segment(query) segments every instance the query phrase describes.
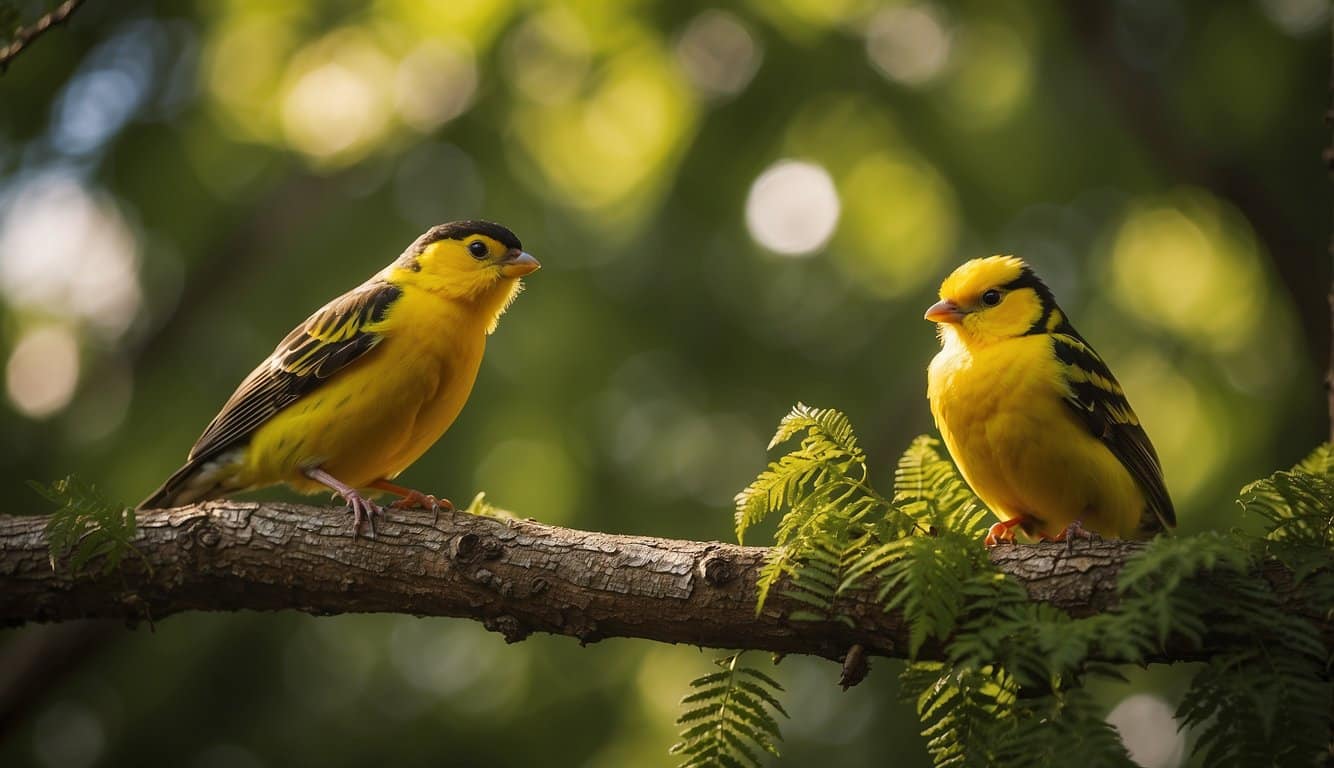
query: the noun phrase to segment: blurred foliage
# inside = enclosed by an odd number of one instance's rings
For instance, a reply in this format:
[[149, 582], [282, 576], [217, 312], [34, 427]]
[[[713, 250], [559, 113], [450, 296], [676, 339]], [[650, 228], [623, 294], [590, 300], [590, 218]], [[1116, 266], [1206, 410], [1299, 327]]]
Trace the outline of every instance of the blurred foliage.
[[[921, 315], [941, 277], [961, 259], [1000, 251], [1026, 255], [1118, 375], [1159, 450], [1186, 533], [1238, 525], [1232, 498], [1241, 482], [1293, 463], [1327, 431], [1319, 375], [1327, 342], [1327, 185], [1318, 154], [1325, 141], [1328, 5], [1322, 0], [899, 3], [870, 0], [771, 0], [731, 4], [383, 0], [318, 4], [92, 0], [25, 50], [0, 78], [0, 358], [5, 368], [0, 475], [19, 514], [44, 507], [24, 482], [78, 473], [118, 500], [140, 499], [173, 468], [241, 377], [308, 311], [382, 267], [431, 223], [481, 216], [509, 224], [544, 265], [493, 336], [471, 403], [443, 441], [404, 476], [405, 482], [464, 500], [480, 491], [517, 515], [593, 529], [709, 539], [730, 536], [722, 508], [764, 466], [764, 433], [794, 399], [838, 404], [861, 427], [870, 480], [884, 482], [909, 438], [930, 429], [923, 375], [936, 343]], [[4, 765], [359, 763], [618, 766], [666, 764], [679, 682], [711, 668], [696, 650], [618, 641], [584, 649], [562, 639], [535, 638], [510, 648], [470, 623], [387, 617], [192, 616], [125, 634], [71, 670], [3, 736]], [[829, 664], [789, 658], [777, 672], [791, 694], [785, 765], [873, 766], [919, 737], [912, 709], [898, 703], [893, 662], [844, 695]], [[1174, 701], [1186, 685], [1180, 673], [1154, 670], [1100, 692], [1105, 701]], [[28, 20], [45, 4], [8, 2]]]
[[[1118, 576], [1116, 604], [1101, 613], [1076, 619], [1030, 597], [1025, 585], [1000, 571], [980, 543], [992, 519], [933, 437], [919, 437], [900, 460], [891, 504], [867, 486], [852, 427], [844, 413], [798, 405], [781, 422], [771, 447], [805, 430], [800, 446], [771, 463], [736, 501], [738, 522], [779, 514], [778, 535], [767, 560], [792, 582], [785, 593], [807, 605], [794, 613], [851, 621], [838, 597], [874, 578], [876, 598], [886, 611], [900, 611], [909, 627], [909, 665], [900, 678], [903, 696], [915, 704], [928, 750], [936, 767], [1127, 766], [1148, 763], [1151, 751], [1185, 754], [1184, 730], [1197, 736], [1193, 751], [1208, 766], [1310, 766], [1327, 756], [1334, 724], [1334, 686], [1327, 675], [1333, 660], [1322, 629], [1334, 602], [1334, 445], [1325, 443], [1291, 470], [1277, 472], [1242, 489], [1242, 509], [1265, 520], [1265, 534], [1205, 532], [1186, 536], [1158, 536], [1125, 564]], [[1152, 723], [1121, 727], [1086, 683], [1094, 679], [1124, 680], [1117, 666], [1144, 665], [1169, 647], [1201, 648], [1208, 637], [1209, 655], [1176, 710], [1182, 726], [1165, 714]], [[700, 732], [728, 733], [729, 675], [716, 673], [690, 683], [713, 691], [712, 720], [698, 726]], [[940, 646], [941, 660], [922, 661], [917, 654], [928, 639]], [[1279, 584], [1269, 569], [1276, 562], [1290, 573], [1290, 581]], [[756, 606], [762, 606], [767, 591], [762, 577]], [[811, 469], [812, 457], [826, 457], [819, 469]], [[768, 712], [754, 702], [746, 714]], [[706, 743], [719, 753], [722, 739]]]

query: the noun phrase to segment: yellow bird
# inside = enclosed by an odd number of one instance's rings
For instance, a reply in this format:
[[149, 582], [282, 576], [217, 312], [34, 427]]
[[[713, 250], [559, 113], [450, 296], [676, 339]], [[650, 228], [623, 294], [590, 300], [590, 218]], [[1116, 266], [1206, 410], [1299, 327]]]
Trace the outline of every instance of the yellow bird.
[[1159, 459], [1138, 419], [1106, 364], [1070, 323], [1048, 288], [1024, 261], [1011, 255], [970, 260], [953, 272], [940, 287], [940, 301], [926, 310], [925, 319], [938, 323], [942, 349], [928, 367], [928, 396], [935, 421], [956, 464], [974, 491], [1001, 519], [986, 536], [988, 545], [1013, 538], [1015, 525], [1038, 539], [1063, 540], [1070, 535], [1146, 538], [1175, 525], [1175, 513], [1163, 480]]
[[473, 387], [488, 336], [522, 287], [520, 279], [540, 266], [509, 229], [485, 221], [462, 221], [436, 226], [417, 239], [402, 255], [366, 282], [323, 306], [284, 338], [271, 355], [243, 380], [192, 448], [186, 463], [138, 508], [173, 507], [285, 482], [303, 494], [331, 490], [342, 498], [353, 513], [354, 536], [365, 518], [374, 535], [374, 516], [382, 510], [358, 489], [386, 491], [402, 497], [394, 506], [449, 507], [449, 502], [390, 482], [435, 443], [459, 414]]

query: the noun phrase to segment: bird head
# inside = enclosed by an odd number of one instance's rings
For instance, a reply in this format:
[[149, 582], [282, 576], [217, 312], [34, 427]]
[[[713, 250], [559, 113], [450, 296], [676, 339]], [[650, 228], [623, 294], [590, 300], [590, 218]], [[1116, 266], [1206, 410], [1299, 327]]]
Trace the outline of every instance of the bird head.
[[967, 345], [983, 344], [1033, 333], [1051, 332], [1065, 322], [1050, 291], [1021, 258], [1000, 255], [970, 260], [959, 267], [942, 283], [939, 295], [941, 300], [926, 310], [925, 318], [940, 325], [942, 336], [953, 333]]
[[472, 303], [489, 318], [488, 333], [495, 328], [495, 322], [522, 288], [520, 278], [540, 268], [540, 263], [523, 249], [519, 240], [510, 230], [500, 225], [480, 220], [469, 220], [437, 225], [419, 237], [388, 269], [395, 281], [420, 287], [447, 299]]

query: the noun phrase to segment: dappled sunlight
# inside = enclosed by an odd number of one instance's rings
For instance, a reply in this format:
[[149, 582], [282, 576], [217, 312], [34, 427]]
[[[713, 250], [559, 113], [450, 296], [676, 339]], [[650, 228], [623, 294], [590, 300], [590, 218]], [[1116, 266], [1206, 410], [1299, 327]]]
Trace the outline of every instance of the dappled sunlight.
[[570, 206], [588, 215], [593, 226], [610, 230], [640, 217], [669, 178], [671, 166], [694, 129], [698, 110], [668, 52], [645, 36], [628, 34], [632, 42], [600, 61], [577, 97], [566, 102], [526, 99], [516, 105], [509, 122], [523, 152], [523, 160], [533, 162], [540, 175], [519, 174], [537, 191], [560, 205]]
[[853, 22], [867, 14], [877, 4], [872, 0], [752, 0], [748, 3], [749, 9], [764, 16], [786, 33], [793, 36], [806, 36], [817, 30], [827, 30]]
[[1007, 120], [1029, 99], [1035, 77], [1033, 55], [1023, 36], [1011, 26], [988, 21], [981, 21], [958, 26], [955, 31], [954, 65], [944, 83], [944, 91], [952, 122], [957, 122], [963, 129], [976, 131], [989, 128]]
[[356, 29], [345, 29], [334, 33], [300, 51], [291, 61], [280, 94], [282, 102], [282, 123], [287, 141], [297, 150], [321, 162], [349, 163], [362, 157], [381, 141], [389, 127], [391, 94], [383, 85], [394, 80], [394, 65], [366, 33]]
[[424, 39], [445, 36], [468, 41], [479, 49], [488, 48], [499, 32], [511, 19], [520, 4], [514, 0], [376, 0], [370, 17], [385, 23], [401, 25]]
[[61, 700], [48, 707], [37, 716], [33, 736], [35, 755], [43, 766], [50, 768], [89, 768], [102, 762], [107, 743], [107, 724], [104, 718], [95, 710], [73, 701]]
[[525, 690], [528, 673], [527, 657], [517, 657], [506, 652], [507, 647], [496, 635], [473, 623], [399, 616], [392, 619], [388, 642], [388, 654], [391, 667], [403, 683], [428, 695], [421, 700], [421, 707], [437, 707], [441, 701], [448, 701], [452, 709], [477, 715], [499, 714], [514, 707]]
[[208, 94], [216, 100], [217, 112], [225, 129], [233, 136], [250, 141], [271, 142], [279, 138], [279, 116], [273, 108], [288, 59], [299, 40], [292, 16], [273, 10], [260, 11], [257, 7], [249, 12], [224, 15], [210, 30], [203, 55], [204, 65], [201, 74], [205, 80]]
[[1233, 209], [1202, 190], [1183, 189], [1165, 197], [1143, 200], [1131, 206], [1111, 245], [1112, 296], [1118, 304], [1147, 323], [1173, 331], [1222, 353], [1251, 345], [1270, 319], [1266, 317], [1267, 277], [1260, 263], [1260, 253], [1249, 224]]
[[599, 426], [598, 447], [628, 481], [653, 498], [676, 500], [689, 498], [711, 509], [730, 507], [733, 495], [763, 461], [765, 436], [737, 414], [709, 411], [696, 402], [688, 371], [682, 370], [682, 362], [657, 351], [647, 351], [625, 360], [612, 374], [596, 401], [596, 419]]
[[942, 261], [952, 252], [957, 238], [958, 216], [952, 186], [937, 169], [904, 138], [892, 113], [872, 101], [849, 94], [834, 94], [811, 101], [788, 127], [786, 145], [792, 153], [821, 163], [833, 177], [843, 214], [833, 244], [825, 251], [850, 284], [872, 296], [886, 298], [907, 294], [937, 280]]
[[[486, 491], [489, 500], [501, 507], [524, 515], [539, 514], [544, 522], [567, 525], [575, 520], [580, 493], [579, 468], [571, 457], [560, 446], [549, 441], [531, 438], [512, 438], [496, 442], [483, 456], [475, 471], [475, 487]], [[496, 430], [495, 435], [506, 434]]]
[[852, 283], [870, 294], [886, 298], [910, 294], [933, 281], [956, 243], [958, 223], [953, 191], [948, 182], [924, 157], [898, 147], [866, 156], [840, 181], [846, 206], [838, 247], [831, 248], [831, 257]]
[[1329, 0], [1260, 0], [1259, 6], [1274, 23], [1290, 35], [1299, 36], [1311, 35], [1326, 27], [1330, 12]]
[[579, 17], [567, 9], [556, 8], [528, 16], [508, 37], [503, 46], [505, 71], [510, 81], [527, 100], [546, 105], [567, 103], [576, 98], [589, 76], [594, 50], [588, 31]]
[[1193, 497], [1233, 458], [1229, 445], [1239, 437], [1238, 430], [1231, 429], [1208, 400], [1210, 393], [1201, 389], [1201, 385], [1180, 371], [1162, 352], [1144, 345], [1138, 345], [1138, 351], [1118, 357], [1112, 367], [1160, 457], [1168, 490], [1179, 509], [1189, 509]]
[[[580, 530], [735, 541], [735, 495], [765, 468], [775, 422], [797, 401], [842, 409], [856, 426], [872, 486], [889, 491], [900, 452], [920, 433], [938, 434], [926, 396], [926, 366], [941, 346], [923, 314], [944, 277], [967, 258], [1012, 253], [1027, 259], [1115, 374], [1159, 454], [1183, 535], [1248, 524], [1232, 501], [1242, 484], [1292, 463], [1327, 433], [1323, 376], [1329, 204], [1320, 164], [1330, 11], [1326, 0], [1177, 3], [1126, 0], [1092, 14], [1062, 4], [875, 0], [753, 0], [732, 4], [395, 0], [320, 5], [226, 0], [199, 4], [87, 3], [7, 68], [0, 85], [0, 451], [18, 512], [52, 511], [24, 483], [76, 475], [118, 502], [141, 499], [176, 469], [232, 389], [309, 312], [374, 275], [431, 225], [474, 217], [506, 225], [542, 264], [487, 345], [474, 388], [456, 422], [397, 482], [466, 504], [480, 493], [501, 512]], [[311, 764], [390, 762], [601, 768], [667, 765], [688, 680], [713, 669], [714, 650], [620, 638], [583, 646], [514, 616], [533, 637], [515, 644], [475, 623], [383, 614], [311, 618], [292, 612], [182, 615], [114, 637], [107, 654], [75, 668], [0, 747], [0, 764], [86, 767], [156, 761], [202, 767], [279, 765], [294, 750]], [[841, 693], [835, 662], [753, 653], [746, 660], [785, 685], [780, 765], [930, 765], [913, 700], [901, 696], [903, 661], [877, 658], [865, 683]], [[1091, 723], [1106, 713], [1141, 764], [1175, 768], [1209, 724], [1177, 732], [1170, 706], [1184, 695], [1196, 667], [1157, 665], [1122, 684], [1088, 687]], [[391, 580], [374, 557], [337, 573], [355, 609]], [[603, 614], [566, 607], [560, 618], [590, 639], [621, 632]], [[458, 331], [447, 318], [393, 349], [404, 360]], [[277, 488], [235, 499], [339, 504]], [[402, 393], [367, 391], [369, 407], [393, 410]], [[386, 553], [385, 531], [353, 549]], [[771, 544], [772, 518], [746, 544]], [[432, 521], [412, 509], [392, 520]]]

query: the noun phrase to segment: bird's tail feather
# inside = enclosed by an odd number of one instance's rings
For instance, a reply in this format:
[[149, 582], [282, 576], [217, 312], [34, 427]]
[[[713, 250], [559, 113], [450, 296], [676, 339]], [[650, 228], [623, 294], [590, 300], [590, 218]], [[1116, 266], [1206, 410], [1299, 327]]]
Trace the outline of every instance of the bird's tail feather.
[[173, 473], [157, 490], [137, 506], [136, 510], [173, 508], [220, 497], [230, 489], [218, 475], [216, 462], [201, 462], [192, 460]]

